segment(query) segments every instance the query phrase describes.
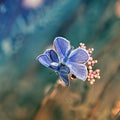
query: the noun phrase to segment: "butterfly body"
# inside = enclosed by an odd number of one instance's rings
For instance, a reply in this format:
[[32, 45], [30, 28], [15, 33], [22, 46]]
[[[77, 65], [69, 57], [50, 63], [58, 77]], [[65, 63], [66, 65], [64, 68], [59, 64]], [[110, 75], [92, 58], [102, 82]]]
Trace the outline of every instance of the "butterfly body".
[[66, 64], [66, 62], [67, 62], [69, 58], [68, 58], [73, 49], [74, 48], [70, 48], [65, 55], [63, 59], [63, 61], [60, 61], [64, 64]]

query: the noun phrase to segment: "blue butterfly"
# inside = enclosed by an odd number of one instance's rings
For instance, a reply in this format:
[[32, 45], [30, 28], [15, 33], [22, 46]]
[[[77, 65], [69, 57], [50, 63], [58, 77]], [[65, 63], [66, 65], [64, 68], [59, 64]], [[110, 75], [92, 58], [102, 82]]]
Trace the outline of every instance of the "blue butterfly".
[[55, 49], [47, 49], [43, 54], [38, 56], [37, 59], [40, 63], [49, 68], [50, 68], [56, 72], [57, 72], [60, 77], [61, 80], [63, 80], [67, 87], [68, 86], [70, 85], [69, 76], [70, 73], [74, 75], [79, 79], [85, 81], [87, 76], [87, 68], [85, 64], [89, 59], [89, 55], [88, 55], [87, 51], [79, 47], [75, 49], [74, 50], [72, 46], [71, 48], [70, 42], [66, 39], [62, 37], [56, 37], [53, 43], [53, 48]]

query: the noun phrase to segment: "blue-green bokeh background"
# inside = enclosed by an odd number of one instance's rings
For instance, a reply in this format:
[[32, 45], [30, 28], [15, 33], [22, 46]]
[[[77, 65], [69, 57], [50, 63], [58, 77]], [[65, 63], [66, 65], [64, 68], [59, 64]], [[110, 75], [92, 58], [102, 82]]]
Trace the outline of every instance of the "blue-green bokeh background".
[[[57, 80], [58, 76], [53, 72], [39, 64], [35, 59], [39, 54], [43, 53], [44, 50], [50, 46], [51, 46], [55, 37], [60, 36], [65, 37], [70, 40], [71, 44], [76, 47], [78, 46], [80, 42], [84, 42], [87, 46], [95, 48], [94, 56], [97, 58], [105, 47], [119, 34], [120, 30], [119, 12], [118, 14], [115, 7], [117, 1], [113, 0], [63, 0], [65, 1], [57, 0], [41, 0], [43, 1], [40, 5], [35, 8], [27, 8], [22, 5], [23, 0], [1, 0], [0, 3], [0, 120], [15, 120], [19, 119], [19, 115], [17, 114], [17, 110], [25, 110], [26, 114], [20, 113], [22, 114], [20, 120], [28, 120], [33, 119], [37, 111], [41, 105], [41, 102], [44, 97], [44, 91], [46, 86], [55, 84]], [[29, 116], [25, 115], [29, 112]]]

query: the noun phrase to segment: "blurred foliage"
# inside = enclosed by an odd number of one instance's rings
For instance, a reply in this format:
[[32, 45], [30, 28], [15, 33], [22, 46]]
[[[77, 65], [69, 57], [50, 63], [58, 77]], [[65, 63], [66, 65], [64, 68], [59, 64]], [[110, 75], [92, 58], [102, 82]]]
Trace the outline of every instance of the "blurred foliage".
[[[58, 120], [58, 118], [61, 120], [104, 120], [113, 120], [116, 114], [118, 115], [115, 119], [119, 119], [119, 113], [112, 114], [112, 109], [116, 109], [114, 107], [115, 102], [120, 100], [118, 92], [120, 90], [119, 86], [120, 82], [119, 78], [120, 78], [119, 72], [120, 64], [120, 33], [120, 0], [63, 0], [65, 1], [57, 0], [41, 0], [42, 2], [37, 7], [29, 8], [23, 5], [23, 0], [14, 0], [14, 3], [10, 0], [0, 0], [0, 120], [34, 120], [32, 119], [40, 120]], [[71, 44], [76, 47], [78, 46], [80, 42], [84, 42], [89, 47], [95, 48], [94, 57], [98, 59], [99, 63], [96, 67], [101, 68], [101, 80], [97, 81], [93, 86], [89, 85], [87, 82], [77, 81], [73, 81], [70, 87], [64, 88], [59, 85], [55, 87], [58, 76], [54, 73], [48, 69], [38, 63], [35, 59], [38, 55], [42, 53], [47, 48], [52, 45], [53, 39], [58, 36], [63, 36], [70, 40]], [[56, 94], [52, 96], [52, 93], [57, 90]], [[28, 0], [32, 2], [34, 0]]]

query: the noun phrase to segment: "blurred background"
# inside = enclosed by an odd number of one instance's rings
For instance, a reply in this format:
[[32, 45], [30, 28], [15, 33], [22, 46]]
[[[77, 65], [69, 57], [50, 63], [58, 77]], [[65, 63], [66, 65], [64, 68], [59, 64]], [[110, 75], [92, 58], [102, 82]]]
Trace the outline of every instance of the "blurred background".
[[[65, 1], [57, 0], [0, 0], [0, 120], [120, 120], [120, 97], [119, 93], [120, 89], [120, 0], [63, 0]], [[96, 81], [94, 85], [90, 85], [87, 81], [85, 82], [79, 80], [71, 81], [71, 87], [65, 87], [56, 84], [57, 82], [58, 76], [52, 71], [38, 63], [35, 59], [38, 55], [42, 53], [47, 48], [52, 45], [54, 38], [58, 36], [66, 37], [70, 41], [72, 46], [78, 47], [80, 42], [85, 43], [88, 47], [92, 47], [95, 49], [93, 57], [99, 61], [95, 68], [101, 68], [101, 79]]]

